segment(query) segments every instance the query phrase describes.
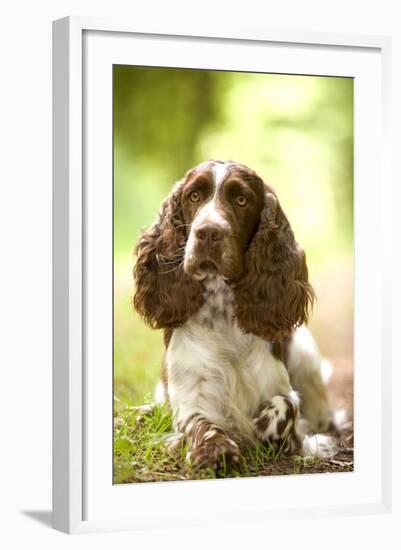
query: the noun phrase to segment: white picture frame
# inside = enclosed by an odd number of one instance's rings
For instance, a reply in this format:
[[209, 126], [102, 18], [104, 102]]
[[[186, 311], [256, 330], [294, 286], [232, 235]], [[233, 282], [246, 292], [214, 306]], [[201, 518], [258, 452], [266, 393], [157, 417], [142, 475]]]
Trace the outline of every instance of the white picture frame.
[[[208, 521], [266, 521], [270, 518], [287, 518], [388, 512], [391, 508], [391, 436], [384, 426], [390, 426], [391, 392], [390, 316], [386, 314], [391, 299], [388, 281], [390, 270], [390, 245], [379, 236], [385, 233], [389, 222], [384, 213], [384, 197], [391, 196], [389, 129], [390, 65], [391, 41], [386, 37], [342, 35], [257, 29], [230, 29], [228, 25], [206, 28], [184, 28], [177, 22], [165, 26], [155, 21], [153, 28], [136, 23], [105, 21], [91, 18], [69, 17], [54, 22], [53, 33], [53, 527], [68, 533], [108, 530], [152, 528], [156, 510], [171, 503], [171, 513], [165, 513], [157, 526], [201, 524]], [[356, 370], [356, 440], [362, 442], [359, 456], [356, 447], [356, 468], [364, 474], [345, 495], [313, 505], [313, 498], [324, 482], [330, 496], [331, 476], [336, 476], [334, 485], [352, 486], [353, 482], [342, 474], [299, 476], [299, 491], [308, 481], [311, 497], [302, 504], [295, 498], [291, 508], [277, 497], [269, 506], [256, 498], [256, 490], [266, 479], [233, 480], [153, 484], [142, 484], [135, 489], [135, 502], [142, 502], [133, 514], [119, 515], [134, 496], [123, 487], [114, 487], [112, 494], [103, 489], [108, 483], [112, 489], [112, 474], [107, 479], [107, 463], [111, 462], [112, 428], [111, 407], [103, 399], [111, 389], [112, 379], [106, 368], [96, 381], [90, 374], [93, 341], [108, 328], [89, 322], [93, 305], [88, 277], [92, 263], [109, 260], [91, 253], [94, 243], [92, 239], [97, 210], [107, 211], [107, 201], [112, 199], [106, 184], [110, 176], [110, 163], [99, 168], [99, 198], [86, 188], [86, 181], [94, 176], [93, 158], [110, 158], [111, 114], [102, 116], [96, 132], [106, 140], [97, 142], [94, 151], [87, 135], [94, 135], [91, 120], [109, 104], [110, 95], [107, 87], [99, 86], [99, 100], [89, 102], [85, 89], [90, 78], [108, 78], [108, 68], [114, 57], [128, 61], [138, 45], [133, 40], [145, 40], [143, 65], [165, 64], [168, 57], [170, 66], [185, 66], [175, 45], [195, 45], [193, 57], [207, 50], [215, 54], [216, 69], [224, 58], [233, 70], [246, 69], [245, 63], [259, 63], [241, 58], [241, 48], [252, 47], [304, 51], [304, 56], [287, 56], [297, 73], [318, 74], [325, 58], [329, 68], [327, 73], [360, 78], [362, 94], [355, 136], [356, 147], [362, 150], [356, 161], [355, 198], [356, 229], [355, 238], [357, 272], [363, 272], [368, 260], [367, 242], [381, 244], [381, 266], [372, 269], [373, 284], [368, 291], [376, 313], [370, 317], [364, 309], [366, 291], [362, 278], [356, 277], [356, 345], [356, 358], [366, 363], [366, 372], [371, 372], [371, 381], [362, 387]], [[374, 413], [368, 429], [379, 438], [377, 457], [371, 457], [371, 464], [364, 463], [363, 442], [369, 435], [360, 419]], [[226, 510], [203, 517], [196, 506], [187, 504], [194, 494], [201, 507], [208, 499], [220, 504], [227, 501]], [[270, 492], [284, 495], [295, 479], [268, 478]], [[255, 494], [251, 507], [238, 507], [235, 496]], [[110, 224], [102, 225], [101, 242], [111, 243]], [[365, 78], [373, 84], [373, 97], [362, 97]], [[88, 460], [92, 447], [100, 453], [99, 467]], [[376, 236], [369, 234], [369, 218], [375, 212]], [[97, 411], [100, 429], [93, 429], [93, 410]], [[107, 289], [111, 279], [106, 277], [98, 283]], [[363, 339], [372, 346], [368, 353], [362, 348]], [[371, 476], [371, 493], [365, 487], [367, 476]], [[277, 63], [284, 63], [286, 53], [277, 55]], [[376, 136], [368, 136], [371, 125], [378, 131]], [[368, 99], [372, 101], [369, 117], [361, 116], [369, 111]], [[373, 149], [378, 152], [374, 165], [372, 158]], [[200, 56], [195, 66], [203, 69]], [[111, 313], [109, 302], [103, 311]], [[356, 58], [346, 66], [347, 58]], [[251, 70], [262, 70], [253, 64]], [[166, 47], [160, 49], [160, 39]]]

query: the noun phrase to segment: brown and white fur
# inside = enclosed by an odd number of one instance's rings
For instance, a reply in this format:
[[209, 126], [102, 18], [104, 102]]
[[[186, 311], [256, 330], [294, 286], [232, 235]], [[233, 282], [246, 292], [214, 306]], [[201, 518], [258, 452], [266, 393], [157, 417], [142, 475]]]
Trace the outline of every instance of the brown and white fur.
[[332, 453], [332, 441], [324, 435], [306, 435], [307, 431], [324, 432], [331, 426], [332, 418], [322, 375], [322, 361], [312, 337], [305, 325], [314, 294], [309, 282], [304, 252], [296, 242], [291, 228], [274, 191], [246, 166], [233, 162], [207, 161], [189, 171], [164, 202], [157, 220], [151, 228], [142, 234], [136, 250], [134, 306], [151, 327], [164, 329], [166, 349], [162, 379], [157, 392], [158, 400], [168, 400], [172, 410], [176, 430], [186, 437], [189, 449], [188, 458], [193, 463], [218, 468], [222, 460], [236, 464], [240, 460], [240, 442], [258, 440], [290, 454], [325, 455]]

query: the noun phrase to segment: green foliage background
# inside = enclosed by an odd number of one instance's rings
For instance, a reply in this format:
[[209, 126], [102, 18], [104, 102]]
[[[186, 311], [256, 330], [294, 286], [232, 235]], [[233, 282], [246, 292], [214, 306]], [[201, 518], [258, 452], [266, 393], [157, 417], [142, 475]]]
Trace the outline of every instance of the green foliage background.
[[114, 66], [114, 300], [114, 372], [117, 403], [140, 404], [151, 391], [158, 376], [162, 354], [162, 334], [147, 328], [131, 309], [133, 250], [141, 229], [149, 226], [155, 218], [160, 204], [174, 183], [193, 165], [208, 158], [236, 160], [250, 166], [276, 189], [281, 203], [290, 220], [298, 240], [306, 250], [311, 278], [319, 298], [312, 325], [323, 352], [331, 356], [349, 356], [352, 352], [353, 295], [353, 80], [349, 78], [223, 72], [201, 70]]

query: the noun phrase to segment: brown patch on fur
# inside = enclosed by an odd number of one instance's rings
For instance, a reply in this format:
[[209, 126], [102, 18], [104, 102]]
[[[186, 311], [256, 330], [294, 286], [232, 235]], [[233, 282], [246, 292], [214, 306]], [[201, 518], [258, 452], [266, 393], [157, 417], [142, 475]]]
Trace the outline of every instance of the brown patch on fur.
[[163, 332], [163, 337], [165, 348], [167, 349], [169, 345], [173, 333], [173, 329], [171, 328], [165, 328]]
[[274, 341], [271, 346], [271, 351], [274, 357], [284, 363], [285, 366], [288, 367], [289, 350], [292, 338], [292, 334], [290, 337], [286, 337], [279, 341]]
[[184, 421], [183, 422], [179, 422], [177, 426], [179, 430], [180, 431], [186, 433], [187, 431], [187, 429], [192, 420], [194, 420], [195, 418], [199, 418], [197, 419], [202, 420], [199, 414], [200, 413], [193, 413]]
[[201, 417], [191, 425], [190, 431], [187, 428], [197, 415], [193, 415], [185, 422], [185, 428], [189, 449], [189, 453], [188, 457], [193, 464], [199, 466], [207, 466], [216, 469], [220, 468], [223, 464], [232, 465], [239, 462], [240, 458], [240, 450], [236, 442], [230, 438], [222, 429]]
[[282, 435], [284, 431], [288, 424], [288, 420], [286, 419], [284, 419], [277, 422], [277, 435], [280, 436]]
[[260, 416], [264, 411], [269, 411], [275, 409], [275, 406], [269, 401], [265, 402], [264, 402], [259, 406], [254, 415], [256, 417]]
[[270, 419], [269, 416], [265, 415], [263, 415], [256, 421], [255, 425], [256, 429], [260, 432], [265, 432], [267, 429], [270, 423]]

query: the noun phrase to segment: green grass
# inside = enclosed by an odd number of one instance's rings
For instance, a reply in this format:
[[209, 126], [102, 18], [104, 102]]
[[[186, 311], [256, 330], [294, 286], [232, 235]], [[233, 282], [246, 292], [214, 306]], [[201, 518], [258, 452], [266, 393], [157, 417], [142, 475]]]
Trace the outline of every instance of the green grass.
[[153, 412], [144, 414], [129, 407], [122, 407], [121, 402], [117, 401], [114, 434], [114, 484], [138, 482], [225, 478], [230, 477], [252, 477], [261, 475], [280, 474], [293, 474], [305, 471], [305, 466], [318, 466], [318, 459], [308, 460], [298, 457], [283, 457], [280, 451], [259, 443], [245, 446], [241, 449], [242, 453], [242, 462], [237, 469], [230, 469], [225, 463], [218, 471], [208, 468], [202, 468], [194, 467], [185, 460], [187, 449], [185, 444], [181, 443], [173, 449], [168, 445], [177, 438], [173, 430], [172, 417], [166, 405], [156, 407]]
[[131, 405], [143, 405], [143, 397], [153, 390], [160, 375], [163, 353], [163, 336], [162, 332], [148, 327], [134, 310], [131, 303], [133, 291], [132, 268], [132, 254], [125, 254], [115, 255], [114, 266], [115, 272], [114, 305], [114, 394], [121, 402]]

